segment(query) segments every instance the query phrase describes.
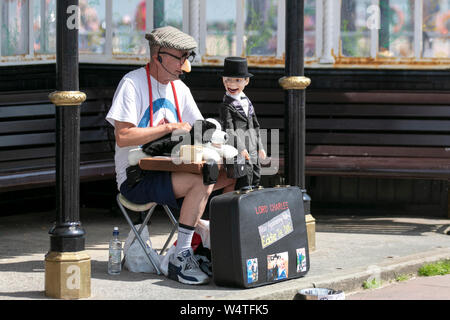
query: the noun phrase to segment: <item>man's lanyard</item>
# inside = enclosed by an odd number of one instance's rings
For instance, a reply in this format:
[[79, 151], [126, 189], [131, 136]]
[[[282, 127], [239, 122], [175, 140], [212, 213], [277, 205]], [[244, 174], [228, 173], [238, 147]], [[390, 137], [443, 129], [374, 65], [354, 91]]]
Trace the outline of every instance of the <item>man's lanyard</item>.
[[[150, 75], [149, 64], [146, 65], [146, 69], [148, 84], [149, 89], [150, 115], [150, 127], [153, 127], [153, 108], [152, 89], [151, 80]], [[177, 96], [174, 84], [171, 80], [171, 85], [174, 97], [177, 113], [177, 115], [179, 122], [182, 122]]]

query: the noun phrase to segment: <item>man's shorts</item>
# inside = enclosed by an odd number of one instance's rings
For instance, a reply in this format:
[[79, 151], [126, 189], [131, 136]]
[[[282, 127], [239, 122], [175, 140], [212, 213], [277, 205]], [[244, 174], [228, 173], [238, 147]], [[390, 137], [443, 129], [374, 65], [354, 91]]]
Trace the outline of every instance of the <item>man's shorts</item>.
[[123, 182], [120, 187], [120, 191], [123, 196], [130, 201], [137, 204], [145, 204], [150, 202], [154, 202], [163, 205], [168, 205], [168, 206], [176, 209], [180, 209], [182, 203], [182, 199], [177, 200], [174, 194], [171, 176], [171, 172], [163, 171], [145, 171], [144, 174], [143, 180], [130, 188], [127, 181]]

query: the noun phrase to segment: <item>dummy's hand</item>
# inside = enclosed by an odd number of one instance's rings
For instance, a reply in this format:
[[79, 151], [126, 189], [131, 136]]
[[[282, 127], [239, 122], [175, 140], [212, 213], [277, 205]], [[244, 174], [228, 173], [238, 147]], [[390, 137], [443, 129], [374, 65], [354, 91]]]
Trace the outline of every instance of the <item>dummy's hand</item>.
[[168, 127], [170, 132], [172, 132], [176, 130], [182, 130], [188, 132], [190, 131], [192, 127], [191, 126], [189, 123], [185, 122], [181, 123], [168, 123], [167, 126]]
[[263, 160], [267, 159], [266, 158], [266, 152], [263, 150], [259, 150], [259, 158]]
[[247, 150], [245, 148], [241, 153], [241, 154], [246, 160], [250, 160], [250, 157]]

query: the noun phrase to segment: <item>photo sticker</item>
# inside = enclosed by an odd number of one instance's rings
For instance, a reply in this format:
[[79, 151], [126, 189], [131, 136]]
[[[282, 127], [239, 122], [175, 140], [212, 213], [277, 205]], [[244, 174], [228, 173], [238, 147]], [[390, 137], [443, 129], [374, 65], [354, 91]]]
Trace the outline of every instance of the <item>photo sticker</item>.
[[288, 252], [282, 252], [284, 253], [273, 254], [267, 256], [267, 277], [268, 281], [274, 281], [288, 278]]
[[253, 283], [258, 281], [258, 263], [257, 258], [253, 258], [255, 259], [248, 259], [247, 262], [247, 282], [249, 283]]
[[306, 252], [305, 248], [301, 248], [296, 250], [297, 266], [297, 272], [303, 272], [307, 271], [306, 258]]

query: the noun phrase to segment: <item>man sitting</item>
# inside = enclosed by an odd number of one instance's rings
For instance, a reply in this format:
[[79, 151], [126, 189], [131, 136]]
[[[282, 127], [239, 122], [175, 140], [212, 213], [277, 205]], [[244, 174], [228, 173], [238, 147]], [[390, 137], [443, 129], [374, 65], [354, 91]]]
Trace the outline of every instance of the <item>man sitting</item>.
[[212, 191], [226, 187], [234, 182], [223, 173], [220, 174], [215, 185], [204, 185], [202, 175], [180, 172], [145, 171], [142, 180], [135, 184], [127, 182], [128, 151], [177, 130], [189, 131], [196, 120], [203, 119], [189, 89], [179, 78], [182, 73], [190, 71], [190, 61], [195, 56], [193, 51], [198, 45], [193, 38], [177, 29], [169, 26], [156, 29], [145, 36], [150, 45], [150, 63], [145, 67], [132, 71], [124, 76], [116, 90], [111, 108], [106, 118], [115, 128], [116, 147], [115, 160], [118, 189], [127, 200], [139, 204], [154, 202], [180, 209], [178, 236], [175, 254], [169, 258], [169, 278], [188, 284], [203, 284], [209, 281], [208, 277], [200, 268], [193, 254], [191, 243], [195, 228], [204, 211], [209, 197]]

